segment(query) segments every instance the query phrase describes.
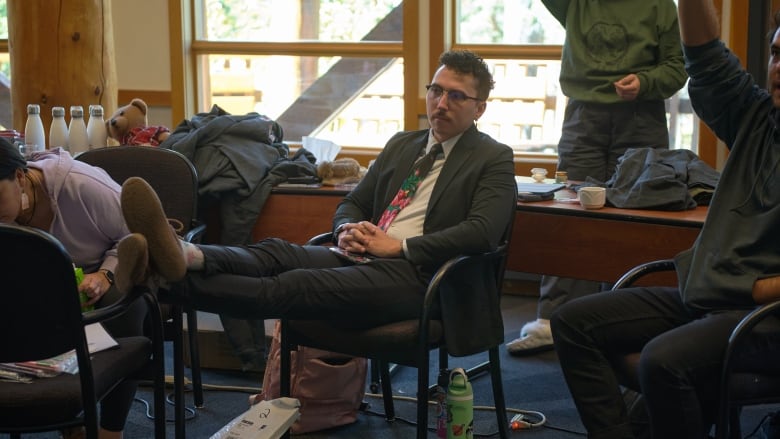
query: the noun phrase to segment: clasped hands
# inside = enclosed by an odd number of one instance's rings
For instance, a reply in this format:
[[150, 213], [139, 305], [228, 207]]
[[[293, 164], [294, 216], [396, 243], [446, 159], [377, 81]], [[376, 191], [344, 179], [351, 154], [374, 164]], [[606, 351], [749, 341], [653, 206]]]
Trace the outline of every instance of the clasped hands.
[[386, 258], [401, 257], [403, 254], [402, 245], [402, 241], [392, 238], [377, 226], [367, 221], [363, 221], [356, 223], [347, 223], [343, 225], [343, 228], [338, 237], [338, 247], [353, 253], [362, 254], [369, 254], [378, 257]]

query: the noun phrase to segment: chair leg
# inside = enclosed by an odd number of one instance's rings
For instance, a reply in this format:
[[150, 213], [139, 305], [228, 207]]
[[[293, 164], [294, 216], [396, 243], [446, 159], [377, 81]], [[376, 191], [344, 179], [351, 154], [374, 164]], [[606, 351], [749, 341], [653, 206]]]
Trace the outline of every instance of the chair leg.
[[429, 391], [428, 387], [429, 381], [429, 352], [426, 350], [423, 355], [420, 355], [421, 359], [418, 369], [417, 409], [417, 439], [426, 439], [428, 431], [428, 409]]
[[465, 371], [467, 376], [470, 381], [476, 378], [483, 373], [492, 371], [492, 360], [484, 362], [470, 368]]
[[369, 385], [369, 389], [371, 393], [376, 393], [380, 390], [381, 380], [381, 373], [380, 369], [381, 367], [378, 360], [369, 360], [369, 379], [370, 377]]
[[159, 337], [154, 337], [152, 369], [153, 369], [153, 398], [155, 439], [165, 439], [166, 435], [166, 412], [165, 389], [165, 365], [164, 342], [162, 332], [163, 323], [156, 297], [150, 293], [143, 295], [150, 307], [149, 314], [155, 328], [159, 328], [160, 332]]
[[[280, 397], [289, 397], [291, 389], [291, 350], [289, 330], [289, 320], [282, 318], [284, 319], [280, 319]], [[289, 429], [282, 435], [282, 439], [290, 439], [290, 433]]]
[[730, 439], [742, 439], [741, 428], [741, 407], [736, 406], [730, 408], [729, 413], [728, 433]]
[[166, 436], [166, 417], [165, 384], [164, 359], [163, 347], [155, 348], [155, 355], [160, 355], [159, 359], [155, 359], [155, 374], [153, 394], [154, 394], [154, 417], [155, 439], [164, 439]]
[[382, 393], [386, 420], [391, 422], [395, 420], [394, 402], [392, 392], [390, 367], [389, 363], [385, 361], [372, 360], [372, 364], [375, 362], [378, 370], [380, 382], [382, 389]]
[[[372, 393], [377, 393], [381, 389], [381, 385], [382, 373], [381, 368], [383, 367], [378, 360], [370, 360], [370, 379], [369, 388]], [[390, 378], [401, 366], [397, 364], [393, 363], [387, 363], [387, 367], [389, 371]]]
[[193, 394], [194, 404], [196, 408], [203, 408], [204, 404], [204, 397], [201, 372], [199, 351], [198, 338], [198, 329], [197, 314], [195, 310], [191, 308], [186, 308], [187, 320], [187, 326], [189, 330], [189, 343], [191, 363], [191, 370]]
[[174, 305], [172, 314], [173, 324], [176, 329], [177, 333], [173, 341], [173, 360], [174, 390], [174, 430], [176, 439], [186, 439], [185, 424], [184, 376], [183, 351], [183, 337], [181, 330], [183, 323], [183, 314], [180, 305]]
[[506, 439], [509, 437], [508, 424], [505, 400], [501, 375], [499, 349], [496, 347], [489, 349], [490, 371], [494, 400], [500, 439]]
[[449, 357], [447, 352], [442, 346], [438, 351], [438, 369], [437, 382], [428, 386], [428, 400], [435, 398], [438, 391], [439, 386], [446, 389], [448, 385], [450, 371], [448, 366], [449, 362]]

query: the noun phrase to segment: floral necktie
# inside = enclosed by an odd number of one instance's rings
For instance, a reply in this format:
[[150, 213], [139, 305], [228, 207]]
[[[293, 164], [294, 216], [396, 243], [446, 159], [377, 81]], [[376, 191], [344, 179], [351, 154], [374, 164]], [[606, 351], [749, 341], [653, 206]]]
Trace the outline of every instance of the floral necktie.
[[442, 145], [438, 143], [433, 145], [428, 153], [416, 162], [411, 173], [406, 179], [397, 193], [387, 208], [384, 212], [377, 225], [381, 230], [386, 231], [399, 212], [410, 203], [420, 183], [430, 171], [439, 153], [443, 152]]

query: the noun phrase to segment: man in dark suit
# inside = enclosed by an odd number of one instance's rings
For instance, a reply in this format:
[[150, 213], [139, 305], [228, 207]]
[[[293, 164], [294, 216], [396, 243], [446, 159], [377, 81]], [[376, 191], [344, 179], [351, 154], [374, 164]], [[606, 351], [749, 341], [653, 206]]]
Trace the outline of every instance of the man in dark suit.
[[[122, 202], [126, 222], [132, 232], [119, 247], [120, 266], [116, 271], [118, 288], [126, 289], [146, 278], [147, 254], [150, 270], [179, 285], [185, 284], [188, 297], [198, 309], [245, 318], [269, 318], [283, 316], [296, 319], [323, 318], [341, 319], [351, 325], [368, 327], [402, 319], [417, 318], [429, 279], [442, 263], [455, 255], [486, 252], [496, 248], [509, 227], [515, 205], [516, 190], [512, 150], [477, 130], [475, 123], [484, 112], [493, 81], [488, 67], [479, 56], [467, 51], [444, 52], [426, 95], [429, 129], [399, 133], [392, 137], [358, 186], [340, 203], [333, 221], [334, 236], [341, 251], [369, 257], [369, 263], [355, 262], [325, 247], [296, 245], [273, 237], [253, 245], [237, 247], [184, 244], [174, 237], [152, 190], [142, 179], [129, 179], [123, 187]], [[433, 163], [428, 174], [413, 174], [418, 162], [429, 160]]]

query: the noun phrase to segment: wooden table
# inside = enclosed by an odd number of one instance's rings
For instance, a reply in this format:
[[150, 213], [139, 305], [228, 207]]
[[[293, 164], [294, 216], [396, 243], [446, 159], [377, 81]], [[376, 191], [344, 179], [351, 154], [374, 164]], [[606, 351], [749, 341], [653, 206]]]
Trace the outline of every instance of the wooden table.
[[[690, 246], [696, 238], [706, 215], [706, 207], [678, 212], [608, 208], [596, 210], [586, 210], [576, 203], [555, 200], [518, 204], [509, 254], [508, 269], [514, 271], [610, 282], [615, 280], [631, 267], [646, 261], [669, 258]], [[350, 188], [340, 187], [313, 188], [275, 188], [267, 200], [253, 230], [253, 240], [272, 236], [303, 244], [315, 234], [330, 231], [332, 218], [338, 204]], [[648, 277], [645, 283], [672, 285], [676, 283], [674, 275]], [[573, 197], [572, 192], [562, 191], [555, 195], [560, 198]]]
[[320, 188], [274, 188], [271, 194], [267, 199], [253, 229], [252, 238], [254, 242], [267, 237], [278, 237], [294, 243], [303, 244], [310, 238], [320, 233], [331, 231], [332, 222], [337, 206], [351, 188], [345, 187], [332, 187], [324, 186]]
[[[565, 190], [556, 194], [557, 200], [518, 204], [509, 253], [508, 269], [514, 271], [551, 275], [581, 279], [610, 282], [617, 280], [625, 271], [641, 263], [653, 260], [670, 258], [679, 252], [690, 247], [697, 237], [706, 216], [707, 208], [702, 206], [692, 210], [671, 212], [665, 211], [623, 209], [605, 207], [597, 210], [587, 210], [567, 199], [575, 196]], [[672, 273], [646, 278], [644, 284], [676, 285], [676, 280]]]

